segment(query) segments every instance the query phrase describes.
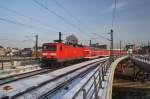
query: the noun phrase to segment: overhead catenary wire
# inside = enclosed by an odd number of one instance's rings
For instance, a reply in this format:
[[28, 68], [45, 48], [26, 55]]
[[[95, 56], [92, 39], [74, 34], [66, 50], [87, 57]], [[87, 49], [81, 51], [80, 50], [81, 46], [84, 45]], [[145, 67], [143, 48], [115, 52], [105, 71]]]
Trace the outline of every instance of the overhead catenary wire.
[[[117, 2], [117, 0], [114, 0], [114, 6], [112, 14], [111, 26], [111, 30], [113, 30], [114, 25], [116, 16]], [[105, 37], [97, 33], [92, 33], [106, 40], [111, 41], [111, 39]], [[109, 34], [110, 34], [110, 33], [109, 32]]]
[[117, 0], [114, 0], [114, 6], [112, 15], [112, 19], [111, 28], [115, 27], [114, 26], [114, 24], [116, 16], [117, 3]]
[[[113, 10], [112, 15], [111, 27], [111, 31], [113, 31], [114, 24], [116, 15], [117, 2], [117, 0], [114, 0], [114, 6]], [[99, 36], [100, 37], [109, 41], [112, 41], [112, 39], [109, 39], [99, 34], [95, 33], [94, 34]], [[110, 32], [109, 34], [111, 34]]]
[[[47, 29], [35, 26], [37, 26], [29, 25], [28, 24], [21, 23], [22, 22], [14, 21], [14, 20], [6, 19], [6, 18], [2, 18], [2, 17], [0, 17], [0, 21], [7, 22], [7, 23], [12, 23], [12, 24], [15, 24], [20, 26], [26, 27], [26, 28], [35, 29], [37, 30], [37, 29], [43, 29], [43, 30], [47, 30], [48, 31]], [[53, 31], [53, 32], [56, 32], [56, 31]], [[51, 30], [52, 31], [52, 30]]]
[[81, 21], [69, 11], [56, 0], [53, 0], [57, 6], [64, 10], [65, 12], [75, 20], [80, 24], [81, 24]]
[[[4, 6], [0, 6], [0, 8], [7, 10], [7, 11], [14, 13], [17, 15], [21, 16], [27, 19], [35, 21], [36, 23], [39, 23], [42, 24], [45, 28], [51, 28], [53, 31], [57, 31], [59, 29], [53, 26], [44, 24], [44, 22], [42, 22], [41, 20], [38, 20], [38, 19], [31, 17], [19, 12], [12, 9], [9, 9], [10, 8], [4, 7]], [[52, 28], [54, 28], [52, 29]], [[54, 29], [54, 30], [53, 29]], [[65, 30], [64, 31], [65, 31]]]
[[31, 0], [41, 7], [46, 10], [50, 13], [56, 16], [62, 20], [63, 21], [70, 26], [72, 26], [72, 27], [77, 29], [78, 31], [82, 32], [84, 31], [81, 31], [80, 27], [77, 27], [76, 25], [69, 21], [67, 19], [62, 16], [58, 14], [54, 11], [49, 8], [43, 4], [36, 0]]
[[[74, 15], [61, 4], [56, 0], [53, 0], [57, 6], [61, 8], [63, 10], [71, 17], [79, 24], [80, 27], [82, 23], [75, 15]], [[84, 30], [80, 28], [81, 31], [84, 32], [86, 31], [82, 31]], [[90, 28], [86, 26], [86, 29], [88, 29]], [[83, 26], [83, 25], [82, 24], [82, 26]], [[85, 25], [84, 26], [85, 28]]]
[[97, 33], [92, 33], [106, 40], [110, 41], [110, 39], [103, 36]]

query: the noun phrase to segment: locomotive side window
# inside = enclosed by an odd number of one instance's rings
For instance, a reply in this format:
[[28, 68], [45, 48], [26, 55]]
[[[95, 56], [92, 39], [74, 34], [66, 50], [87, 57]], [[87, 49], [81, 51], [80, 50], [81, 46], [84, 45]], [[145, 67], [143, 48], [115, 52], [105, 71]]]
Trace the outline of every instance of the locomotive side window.
[[43, 48], [44, 51], [56, 51], [56, 45], [44, 45]]

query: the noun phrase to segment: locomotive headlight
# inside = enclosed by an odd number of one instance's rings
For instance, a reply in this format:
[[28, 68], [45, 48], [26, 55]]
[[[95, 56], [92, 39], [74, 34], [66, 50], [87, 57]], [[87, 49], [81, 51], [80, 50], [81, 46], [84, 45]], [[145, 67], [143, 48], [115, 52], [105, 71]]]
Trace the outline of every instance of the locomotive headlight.
[[56, 53], [50, 53], [51, 56], [56, 56]]
[[48, 53], [42, 53], [43, 56], [48, 55]]
[[42, 53], [43, 56], [50, 56], [48, 55], [52, 56], [56, 56], [56, 53]]

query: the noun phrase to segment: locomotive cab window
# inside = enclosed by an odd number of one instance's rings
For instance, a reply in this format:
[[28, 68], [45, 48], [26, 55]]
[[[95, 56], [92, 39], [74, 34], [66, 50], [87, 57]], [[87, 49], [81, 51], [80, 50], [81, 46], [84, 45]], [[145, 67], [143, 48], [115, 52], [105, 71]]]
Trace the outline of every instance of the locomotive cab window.
[[44, 45], [43, 48], [44, 51], [56, 51], [56, 45]]
[[90, 54], [90, 51], [85, 51], [85, 54]]

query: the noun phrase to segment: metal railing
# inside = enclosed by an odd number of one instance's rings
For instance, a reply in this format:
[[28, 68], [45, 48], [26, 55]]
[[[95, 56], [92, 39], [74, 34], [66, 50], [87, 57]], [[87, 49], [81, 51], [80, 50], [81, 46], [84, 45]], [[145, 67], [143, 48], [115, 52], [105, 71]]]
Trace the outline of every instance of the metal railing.
[[[82, 99], [99, 99], [100, 97], [105, 99], [109, 98], [107, 99], [111, 99], [111, 96], [109, 96], [113, 94], [111, 94], [112, 90], [112, 86], [113, 76], [111, 76], [109, 75], [114, 73], [111, 73], [115, 71], [110, 70], [112, 71], [108, 71], [111, 65], [112, 65], [112, 61], [109, 60], [101, 64], [100, 65], [96, 71], [92, 74], [93, 75], [89, 77], [91, 78], [87, 79], [87, 80], [81, 87], [74, 95], [72, 99], [79, 99], [77, 98]], [[122, 55], [114, 57], [114, 61], [115, 60], [121, 57], [125, 56], [127, 55]], [[99, 94], [101, 93], [99, 93], [101, 89], [103, 90], [102, 95]], [[109, 73], [109, 74], [106, 73], [110, 72]], [[103, 81], [103, 86], [102, 84]], [[105, 81], [105, 85], [104, 83]]]
[[[38, 64], [40, 62], [40, 58], [30, 57], [0, 57], [0, 69], [2, 69], [2, 71], [5, 67], [6, 66], [6, 67], [10, 66], [14, 67], [12, 66], [16, 66], [15, 63], [16, 62], [20, 62], [20, 64], [21, 66], [30, 65]], [[6, 65], [6, 64], [7, 64], [8, 65]]]
[[75, 94], [72, 99], [76, 99], [79, 95], [81, 97], [82, 94], [82, 98], [85, 99], [90, 99], [94, 98], [95, 99], [99, 99], [99, 97], [98, 93], [100, 89], [101, 87], [102, 89], [102, 83], [105, 79], [104, 78], [108, 69], [110, 65], [108, 65], [108, 61], [106, 62], [105, 62], [99, 66], [99, 67], [93, 74], [85, 83]]

